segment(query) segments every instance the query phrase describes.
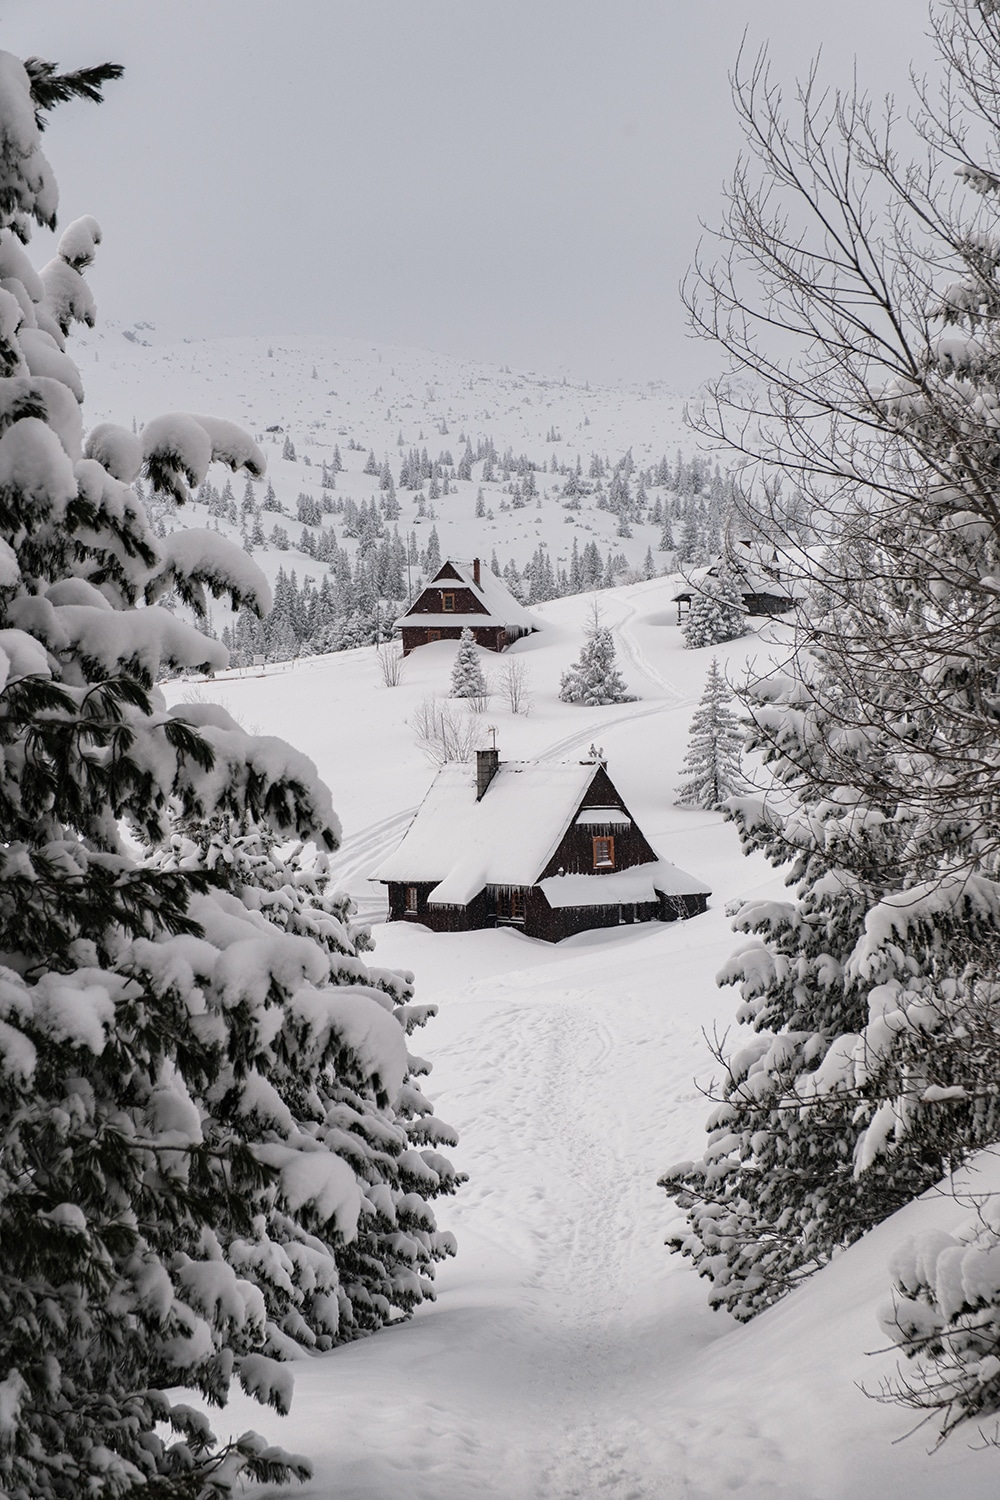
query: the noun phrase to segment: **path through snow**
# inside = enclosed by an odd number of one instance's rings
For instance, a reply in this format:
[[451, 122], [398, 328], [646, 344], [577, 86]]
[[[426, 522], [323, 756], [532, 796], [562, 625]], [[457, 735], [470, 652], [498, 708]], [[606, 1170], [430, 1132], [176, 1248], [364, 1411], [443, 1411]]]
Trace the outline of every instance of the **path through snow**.
[[[473, 1175], [457, 1199], [441, 1204], [440, 1218], [459, 1234], [460, 1257], [440, 1272], [441, 1300], [411, 1323], [297, 1368], [295, 1405], [281, 1440], [320, 1458], [316, 1484], [301, 1492], [311, 1500], [469, 1500], [474, 1495], [506, 1500], [668, 1500], [706, 1500], [720, 1492], [697, 1481], [706, 1463], [701, 1440], [690, 1464], [684, 1455], [695, 1434], [649, 1418], [678, 1361], [727, 1332], [727, 1322], [708, 1313], [701, 1286], [662, 1246], [669, 1215], [655, 1175], [689, 1138], [688, 1119], [704, 1110], [692, 1078], [704, 1069], [703, 1041], [693, 1019], [688, 979], [718, 937], [719, 918], [675, 928], [632, 929], [615, 939], [577, 940], [556, 950], [505, 932], [462, 935], [441, 942], [424, 934], [417, 959], [427, 992], [441, 998], [442, 1016], [434, 1023], [432, 1092], [438, 1109], [463, 1135], [457, 1158]], [[379, 962], [393, 963], [400, 943], [412, 954], [413, 933], [379, 932]], [[241, 1402], [238, 1418], [272, 1433], [277, 1423]], [[377, 1449], [373, 1451], [372, 1410], [379, 1411]]]

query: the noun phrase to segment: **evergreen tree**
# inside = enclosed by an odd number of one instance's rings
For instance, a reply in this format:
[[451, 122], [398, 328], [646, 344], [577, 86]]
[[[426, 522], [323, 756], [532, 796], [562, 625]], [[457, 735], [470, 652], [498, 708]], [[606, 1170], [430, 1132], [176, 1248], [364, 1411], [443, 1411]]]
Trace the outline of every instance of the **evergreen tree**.
[[450, 696], [460, 698], [484, 701], [488, 695], [487, 683], [483, 672], [478, 648], [471, 628], [463, 627], [452, 671]]
[[432, 526], [428, 541], [424, 566], [424, 570], [428, 578], [433, 578], [441, 568], [442, 562], [439, 539], [436, 526]]
[[595, 608], [579, 658], [561, 675], [559, 697], [564, 702], [593, 706], [635, 701], [635, 696], [628, 693], [617, 664], [612, 634], [609, 628], [601, 625]]
[[[313, 1053], [323, 1024], [336, 1028], [331, 1040], [343, 1048], [346, 1015], [337, 1022], [338, 988], [370, 983], [404, 1038], [426, 1024], [436, 1008], [413, 1004], [412, 984], [399, 972], [366, 970], [359, 956], [371, 947], [369, 931], [352, 923], [353, 902], [331, 884], [327, 855], [300, 841], [281, 843], [251, 816], [226, 814], [203, 821], [182, 821], [151, 863], [161, 870], [205, 871], [216, 884], [285, 935], [307, 942], [323, 955], [326, 1016], [305, 1011], [287, 1023], [280, 1044], [264, 1050], [268, 1091], [280, 1098], [279, 1111], [294, 1115], [296, 1132], [326, 1143], [350, 1164], [360, 1195], [356, 1233], [346, 1240], [319, 1240], [275, 1202], [264, 1224], [228, 1243], [216, 1230], [226, 1260], [260, 1287], [265, 1299], [272, 1355], [289, 1355], [288, 1337], [302, 1349], [323, 1350], [385, 1326], [396, 1310], [409, 1312], [433, 1296], [434, 1263], [454, 1251], [453, 1238], [437, 1230], [429, 1200], [454, 1190], [461, 1180], [443, 1157], [426, 1149], [455, 1144], [454, 1132], [435, 1118], [418, 1081], [427, 1064], [406, 1055], [402, 1089], [391, 1103], [375, 1079], [355, 1067], [316, 1067]], [[255, 1080], [244, 1100], [261, 1085]]]
[[690, 649], [719, 644], [746, 634], [746, 618], [739, 589], [728, 570], [721, 569], [717, 577], [707, 576], [692, 585], [692, 598], [682, 629], [685, 646]]
[[683, 769], [686, 779], [678, 790], [677, 805], [719, 810], [724, 800], [746, 789], [740, 768], [743, 733], [730, 705], [729, 688], [719, 668], [717, 658], [712, 658], [703, 695], [690, 727], [688, 748]]
[[[292, 1385], [282, 1359], [373, 1326], [422, 1299], [432, 1261], [450, 1247], [437, 1237], [425, 1200], [456, 1181], [417, 1118], [423, 1112], [405, 1047], [409, 983], [365, 968], [361, 944], [323, 888], [309, 897], [268, 852], [275, 874], [227, 889], [226, 864], [174, 846], [172, 831], [254, 826], [263, 837], [337, 848], [340, 827], [313, 764], [281, 741], [246, 734], [220, 706], [195, 702], [168, 710], [155, 682], [169, 671], [224, 669], [226, 649], [159, 603], [172, 594], [205, 620], [209, 593], [256, 617], [270, 605], [268, 583], [236, 545], [210, 531], [178, 530], [158, 545], [133, 483], [140, 470], [152, 491], [185, 505], [214, 461], [259, 478], [265, 461], [256, 443], [229, 421], [176, 413], [147, 422], [139, 435], [103, 422], [81, 444], [77, 371], [69, 355], [54, 349], [44, 378], [27, 373], [40, 326], [53, 346], [96, 311], [83, 274], [102, 236], [91, 217], [69, 224], [40, 277], [19, 247], [34, 220], [53, 228], [54, 180], [40, 147], [36, 114], [90, 76], [91, 98], [108, 70], [62, 75], [34, 58], [26, 68], [5, 53], [0, 78], [0, 115], [10, 126], [0, 164], [0, 247], [6, 271], [0, 297], [0, 646], [2, 673], [0, 827], [0, 1360], [3, 1378], [0, 1491], [16, 1500], [114, 1499], [135, 1493], [176, 1500], [231, 1494], [242, 1476], [282, 1483], [308, 1468], [249, 1432], [221, 1452], [202, 1413], [165, 1393], [183, 1386], [220, 1405], [234, 1377], [256, 1398], [286, 1410]], [[265, 918], [264, 906], [294, 913], [284, 932]], [[170, 851], [138, 859], [137, 843]], [[386, 1191], [370, 1194], [376, 1164]]]

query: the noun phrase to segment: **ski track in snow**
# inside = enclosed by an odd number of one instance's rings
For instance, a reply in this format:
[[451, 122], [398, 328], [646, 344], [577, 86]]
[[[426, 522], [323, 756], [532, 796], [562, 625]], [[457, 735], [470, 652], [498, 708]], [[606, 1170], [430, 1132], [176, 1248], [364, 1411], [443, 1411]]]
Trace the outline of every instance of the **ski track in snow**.
[[613, 628], [617, 631], [619, 644], [623, 654], [635, 670], [652, 682], [675, 707], [684, 705], [693, 701], [689, 695], [685, 694], [656, 669], [642, 650], [631, 628], [631, 623], [639, 612], [635, 602], [627, 602], [625, 612], [615, 623]]
[[382, 819], [344, 837], [339, 851], [330, 860], [330, 872], [336, 886], [352, 893], [357, 909], [357, 918], [363, 921], [379, 921], [384, 919], [387, 911], [387, 898], [384, 887], [369, 884], [369, 873], [383, 855], [394, 847], [416, 811], [415, 805], [401, 812]]

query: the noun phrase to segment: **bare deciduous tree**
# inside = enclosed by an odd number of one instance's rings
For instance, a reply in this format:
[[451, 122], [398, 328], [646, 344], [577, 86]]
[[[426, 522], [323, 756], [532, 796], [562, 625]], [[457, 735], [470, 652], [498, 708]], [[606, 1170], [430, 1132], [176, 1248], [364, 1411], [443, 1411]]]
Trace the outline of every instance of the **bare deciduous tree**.
[[386, 688], [398, 686], [402, 679], [404, 658], [400, 647], [396, 644], [389, 642], [378, 648], [376, 655], [378, 660], [381, 679]]
[[530, 713], [532, 701], [529, 676], [525, 662], [516, 656], [505, 659], [500, 675], [500, 684], [502, 693], [512, 713], [526, 715]]
[[[791, 868], [794, 900], [744, 905], [736, 924], [749, 936], [725, 973], [743, 992], [738, 1017], [758, 1034], [751, 1044], [716, 1052], [722, 1073], [705, 1157], [676, 1166], [663, 1181], [689, 1215], [674, 1244], [714, 1281], [713, 1301], [749, 1318], [998, 1132], [997, 1109], [980, 1105], [979, 1052], [960, 999], [973, 985], [995, 1012], [1000, 925], [1000, 261], [1000, 10], [992, 0], [939, 0], [931, 15], [941, 63], [940, 79], [917, 88], [910, 124], [922, 142], [918, 160], [901, 154], [897, 118], [855, 94], [824, 91], [815, 70], [788, 105], [762, 56], [738, 64], [733, 91], [747, 146], [731, 184], [716, 259], [701, 255], [687, 291], [693, 327], [719, 345], [730, 364], [697, 417], [702, 432], [742, 454], [742, 518], [799, 579], [806, 597], [786, 660], [745, 688], [752, 740], [773, 778], [758, 797], [741, 798], [734, 813], [745, 846]], [[915, 1353], [926, 1361], [916, 1403], [956, 1419], [949, 1368], [967, 1313], [960, 1308]], [[988, 1301], [997, 1370], [987, 1393], [988, 1410], [1000, 1405], [1000, 1293]], [[801, 520], [789, 525], [789, 494], [822, 545], [803, 551]], [[962, 1130], [941, 1130], [947, 1104]]]
[[464, 761], [471, 758], [482, 730], [473, 718], [462, 713], [449, 701], [426, 697], [421, 701], [409, 723], [425, 756], [434, 764], [441, 765], [454, 761]]

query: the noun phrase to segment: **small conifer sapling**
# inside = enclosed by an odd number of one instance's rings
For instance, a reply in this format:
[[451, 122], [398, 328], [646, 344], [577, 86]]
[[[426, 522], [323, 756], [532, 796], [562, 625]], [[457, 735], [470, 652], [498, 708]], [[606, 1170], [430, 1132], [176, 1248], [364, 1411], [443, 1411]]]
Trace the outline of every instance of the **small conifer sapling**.
[[726, 799], [742, 790], [745, 786], [740, 767], [743, 733], [729, 702], [729, 690], [716, 658], [712, 658], [704, 692], [691, 724], [688, 749], [683, 768], [685, 779], [678, 789], [677, 805], [719, 810]]

